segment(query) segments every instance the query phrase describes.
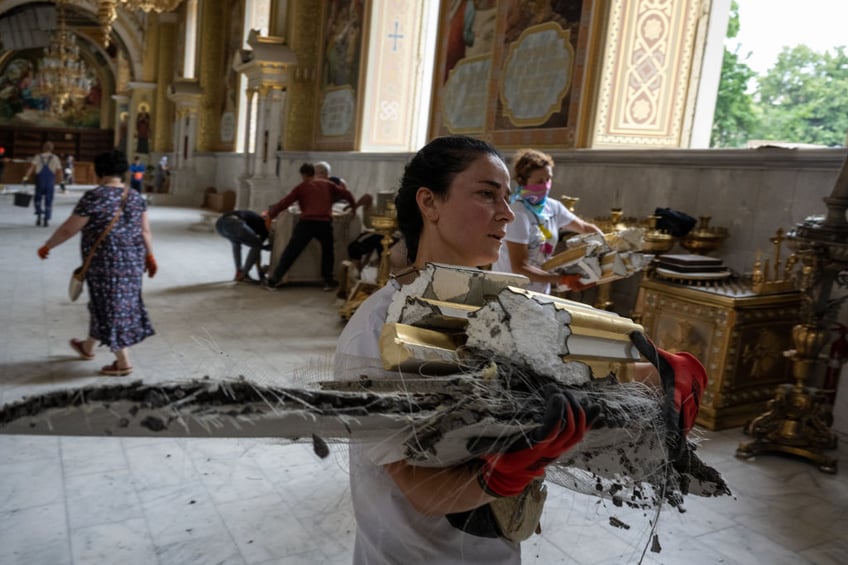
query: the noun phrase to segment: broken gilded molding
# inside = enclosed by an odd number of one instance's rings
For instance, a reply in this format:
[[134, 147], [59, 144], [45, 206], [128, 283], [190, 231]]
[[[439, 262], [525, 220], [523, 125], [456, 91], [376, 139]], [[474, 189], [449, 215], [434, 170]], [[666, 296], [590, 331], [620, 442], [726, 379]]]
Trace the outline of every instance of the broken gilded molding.
[[384, 368], [389, 369], [400, 368], [412, 370], [426, 364], [430, 368], [437, 371], [456, 370], [458, 363], [455, 351], [457, 346], [448, 335], [437, 331], [403, 324], [385, 323], [382, 329], [380, 337], [380, 350]]

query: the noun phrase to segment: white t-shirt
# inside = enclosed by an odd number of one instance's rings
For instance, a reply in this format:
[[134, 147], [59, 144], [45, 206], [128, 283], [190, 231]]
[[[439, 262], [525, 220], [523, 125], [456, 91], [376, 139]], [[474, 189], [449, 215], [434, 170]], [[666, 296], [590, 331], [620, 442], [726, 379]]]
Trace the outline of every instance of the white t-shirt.
[[54, 174], [58, 173], [62, 168], [61, 162], [55, 154], [47, 152], [49, 153], [42, 153], [32, 158], [31, 163], [35, 166], [33, 174], [37, 176], [43, 166], [47, 167], [54, 172]]
[[[559, 230], [571, 224], [577, 217], [558, 201], [548, 197], [538, 218], [520, 199], [512, 202], [511, 207], [516, 217], [515, 221], [507, 225], [507, 230], [505, 241], [528, 245], [528, 261], [531, 265], [539, 267], [552, 256], [554, 250], [558, 244]], [[513, 272], [509, 257], [507, 245], [503, 244], [500, 250], [499, 258], [492, 266], [492, 270], [503, 272]], [[550, 284], [537, 282], [531, 282], [527, 289], [544, 293], [550, 293]], [[539, 227], [540, 220], [547, 230], [551, 233], [552, 237], [546, 240]]]
[[[520, 546], [500, 538], [487, 538], [470, 535], [452, 526], [444, 516], [425, 516], [414, 509], [381, 464], [389, 463], [375, 444], [352, 443], [350, 447], [350, 480], [352, 501], [357, 525], [353, 565], [407, 564], [412, 563], [502, 565], [521, 563]], [[392, 298], [398, 287], [394, 280], [376, 292], [357, 309], [340, 336], [336, 352], [336, 375], [343, 375], [346, 363], [355, 363], [367, 358], [379, 361], [379, 336]], [[379, 457], [380, 463], [374, 461]]]

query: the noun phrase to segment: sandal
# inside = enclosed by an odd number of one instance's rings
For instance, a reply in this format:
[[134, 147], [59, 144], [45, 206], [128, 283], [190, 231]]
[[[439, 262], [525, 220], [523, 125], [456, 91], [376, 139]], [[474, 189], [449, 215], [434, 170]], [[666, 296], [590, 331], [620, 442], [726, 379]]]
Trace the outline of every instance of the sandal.
[[100, 371], [100, 375], [113, 376], [124, 376], [128, 375], [132, 373], [133, 369], [132, 367], [120, 368], [117, 361], [114, 361], [111, 365], [103, 366]]
[[71, 339], [69, 343], [71, 348], [84, 360], [93, 360], [96, 356], [92, 353], [86, 353], [84, 347], [84, 341], [80, 340], [73, 338], [75, 339]]

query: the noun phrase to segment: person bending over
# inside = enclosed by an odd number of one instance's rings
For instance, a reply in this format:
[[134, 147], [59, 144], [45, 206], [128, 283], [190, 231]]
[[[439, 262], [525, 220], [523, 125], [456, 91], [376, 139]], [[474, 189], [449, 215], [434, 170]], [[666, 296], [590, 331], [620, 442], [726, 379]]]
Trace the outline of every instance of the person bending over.
[[[217, 233], [231, 242], [235, 269], [234, 281], [241, 282], [261, 283], [264, 279], [264, 273], [261, 266], [261, 252], [269, 235], [265, 220], [260, 214], [249, 210], [234, 210], [223, 214], [216, 220], [216, 229]], [[242, 245], [248, 246], [249, 250], [246, 259], [242, 265]], [[255, 266], [257, 274], [257, 279], [250, 278], [250, 271]]]

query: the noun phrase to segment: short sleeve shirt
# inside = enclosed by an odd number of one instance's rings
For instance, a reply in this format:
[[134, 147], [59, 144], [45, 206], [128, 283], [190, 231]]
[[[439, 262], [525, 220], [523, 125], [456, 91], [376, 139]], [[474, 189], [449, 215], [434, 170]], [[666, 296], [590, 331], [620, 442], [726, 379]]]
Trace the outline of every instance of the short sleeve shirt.
[[[528, 245], [528, 260], [531, 265], [539, 267], [552, 256], [559, 239], [559, 231], [569, 225], [576, 219], [575, 215], [559, 202], [551, 198], [547, 198], [542, 211], [538, 216], [520, 200], [515, 201], [510, 205], [517, 219], [508, 225], [505, 241]], [[501, 247], [498, 260], [492, 266], [493, 270], [503, 272], [513, 272], [507, 247], [504, 243]], [[528, 287], [531, 290], [546, 293], [550, 292], [550, 284], [532, 282]], [[552, 236], [546, 239], [539, 226], [540, 222]]]

